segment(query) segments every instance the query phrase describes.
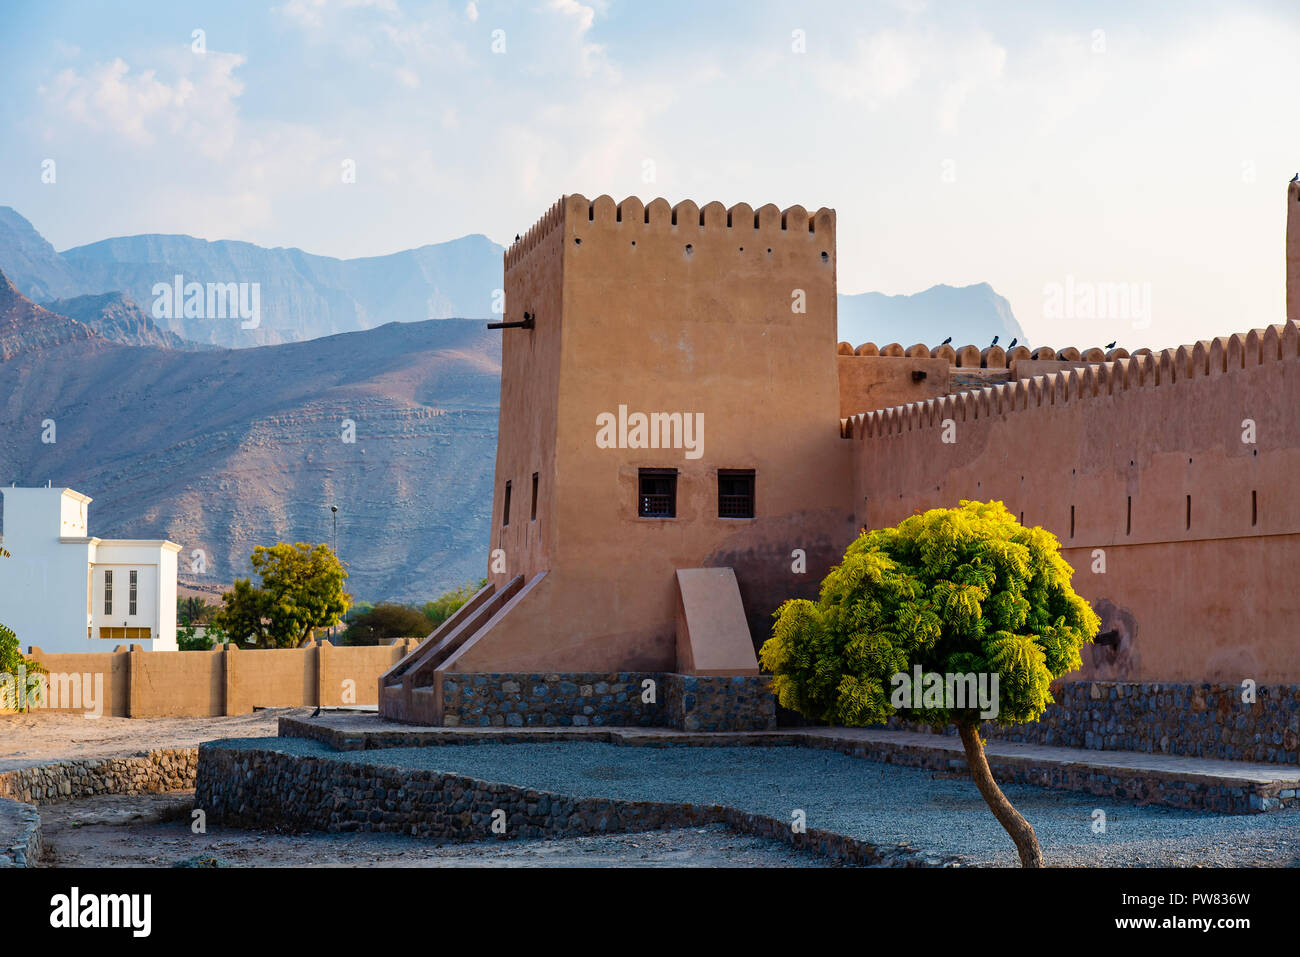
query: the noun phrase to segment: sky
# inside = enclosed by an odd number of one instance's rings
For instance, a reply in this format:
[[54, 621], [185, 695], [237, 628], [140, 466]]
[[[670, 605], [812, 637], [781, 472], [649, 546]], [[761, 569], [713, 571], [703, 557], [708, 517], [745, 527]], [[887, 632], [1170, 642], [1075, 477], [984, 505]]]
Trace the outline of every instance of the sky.
[[508, 244], [564, 193], [836, 209], [839, 291], [911, 294], [935, 284], [989, 283], [1006, 298], [1034, 344], [1170, 346], [1283, 321], [1286, 183], [1300, 168], [1300, 9], [1293, 3], [994, 3], [641, 0], [319, 0], [99, 3], [46, 0], [0, 4], [0, 204], [16, 207], [60, 250], [112, 236], [154, 232], [241, 240], [341, 257], [379, 255], [477, 232]]

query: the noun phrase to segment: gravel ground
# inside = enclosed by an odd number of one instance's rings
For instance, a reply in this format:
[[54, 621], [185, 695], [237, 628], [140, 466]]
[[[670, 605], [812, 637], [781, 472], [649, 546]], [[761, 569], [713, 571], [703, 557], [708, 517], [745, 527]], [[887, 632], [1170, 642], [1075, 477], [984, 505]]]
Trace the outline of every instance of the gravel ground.
[[192, 866], [269, 867], [716, 867], [761, 868], [822, 867], [827, 863], [815, 855], [791, 849], [779, 842], [733, 833], [723, 826], [584, 837], [561, 840], [505, 841], [447, 844], [398, 835], [372, 834], [286, 834], [212, 826], [205, 835], [192, 835], [189, 825], [194, 791], [157, 795], [110, 795], [46, 805], [40, 808], [47, 855], [40, 867], [171, 867], [187, 861]]
[[[821, 828], [881, 844], [906, 843], [920, 851], [959, 856], [969, 864], [1017, 866], [1014, 848], [969, 779], [936, 776], [930, 772], [865, 761], [832, 752], [791, 747], [650, 748], [579, 742], [387, 749], [376, 751], [334, 752], [312, 740], [271, 738], [228, 741], [231, 746], [259, 747], [370, 764], [434, 770], [579, 796], [726, 804], [790, 821], [794, 809], [805, 810], [809, 828]], [[1027, 786], [1005, 786], [1004, 793], [1035, 828], [1048, 866], [1300, 866], [1300, 810], [1256, 815], [1229, 815], [1175, 810]], [[1094, 833], [1094, 810], [1105, 812], [1105, 833]]]

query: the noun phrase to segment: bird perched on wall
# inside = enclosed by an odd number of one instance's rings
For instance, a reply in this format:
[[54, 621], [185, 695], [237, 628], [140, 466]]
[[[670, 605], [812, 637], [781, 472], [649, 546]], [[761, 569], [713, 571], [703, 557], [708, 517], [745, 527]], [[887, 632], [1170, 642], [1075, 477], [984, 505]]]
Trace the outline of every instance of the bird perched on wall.
[[1116, 346], [1116, 341], [1112, 341], [1111, 343], [1107, 344], [1106, 348], [1108, 351]]
[[1008, 345], [1008, 349], [1016, 347], [1018, 341], [1018, 337], [1014, 337]]
[[945, 338], [941, 344], [942, 345], [946, 345], [950, 344], [952, 340], [952, 336], [948, 336], [950, 337]]
[[518, 233], [515, 238], [515, 242], [517, 243], [521, 241], [521, 237]]
[[1294, 183], [1300, 182], [1300, 172], [1298, 172], [1294, 178], [1289, 182]]
[[990, 343], [990, 347], [996, 345], [999, 340], [999, 335], [995, 335]]
[[318, 705], [315, 710], [310, 717], [315, 718], [320, 716], [322, 708]]

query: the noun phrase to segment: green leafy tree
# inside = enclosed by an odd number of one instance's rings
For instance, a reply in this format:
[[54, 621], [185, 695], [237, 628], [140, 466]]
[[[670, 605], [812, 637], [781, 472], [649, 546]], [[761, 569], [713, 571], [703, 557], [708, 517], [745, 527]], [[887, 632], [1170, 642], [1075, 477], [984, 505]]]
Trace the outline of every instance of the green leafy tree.
[[0, 679], [0, 707], [10, 707], [22, 712], [27, 710], [29, 687], [20, 687], [22, 683], [33, 676], [47, 673], [47, 669], [38, 662], [22, 655], [18, 638], [13, 630], [0, 623], [0, 676], [7, 676]]
[[437, 627], [420, 609], [405, 605], [390, 603], [380, 603], [353, 619], [343, 634], [343, 643], [349, 645], [375, 645], [390, 639], [405, 637], [424, 637]]
[[204, 630], [200, 635], [197, 624], [188, 623], [177, 627], [177, 641], [178, 649], [182, 651], [209, 651], [215, 644], [227, 642], [228, 638], [222, 629], [213, 623], [205, 626]]
[[220, 610], [220, 606], [210, 603], [205, 599], [199, 596], [177, 597], [177, 617], [180, 622], [187, 624], [206, 624]]
[[[8, 681], [0, 684], [0, 707], [12, 707], [21, 712], [26, 710], [28, 689], [18, 687], [19, 680], [24, 676], [46, 674], [47, 670], [43, 665], [22, 655], [18, 638], [11, 629], [0, 623], [0, 675], [10, 675]], [[0, 558], [10, 557], [10, 553], [0, 545]], [[7, 700], [11, 693], [14, 700]]]
[[223, 609], [213, 616], [213, 623], [224, 631], [231, 640], [241, 644], [252, 643], [261, 648], [293, 648], [309, 640], [315, 631], [336, 624], [347, 611], [351, 596], [342, 591], [347, 572], [328, 546], [280, 543], [272, 547], [257, 546], [251, 557], [252, 566], [262, 579], [261, 586], [254, 586], [249, 578], [236, 580], [232, 591], [223, 595]]
[[436, 627], [448, 619], [476, 593], [486, 585], [486, 578], [482, 578], [476, 583], [468, 583], [460, 588], [448, 591], [433, 601], [427, 602], [423, 607], [423, 613], [432, 623]]
[[1045, 529], [1022, 527], [1000, 502], [963, 502], [956, 509], [936, 509], [909, 517], [896, 527], [863, 533], [824, 579], [818, 601], [788, 600], [778, 610], [773, 634], [759, 654], [781, 704], [806, 716], [836, 724], [858, 726], [882, 723], [894, 715], [939, 729], [956, 724], [975, 783], [994, 814], [1016, 844], [1023, 866], [1042, 866], [1042, 853], [1032, 827], [1012, 806], [991, 776], [979, 731], [981, 705], [943, 693], [914, 698], [908, 685], [918, 665], [923, 676], [978, 675], [998, 676], [995, 722], [1002, 726], [1038, 720], [1052, 700], [1050, 682], [1081, 665], [1080, 647], [1094, 638], [1101, 624], [1095, 612], [1070, 586], [1073, 570], [1060, 556], [1058, 539]]

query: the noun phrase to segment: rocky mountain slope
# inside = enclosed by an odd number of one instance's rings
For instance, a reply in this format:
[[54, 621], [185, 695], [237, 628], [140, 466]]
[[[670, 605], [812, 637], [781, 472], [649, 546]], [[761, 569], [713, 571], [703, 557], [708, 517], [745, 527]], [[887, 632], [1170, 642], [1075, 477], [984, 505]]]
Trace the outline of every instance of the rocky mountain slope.
[[[353, 572], [348, 588], [363, 599], [424, 600], [484, 574], [496, 437], [500, 339], [479, 321], [449, 320], [387, 324], [377, 329], [264, 348], [191, 352], [116, 343], [24, 299], [7, 280], [0, 285], [0, 481], [6, 484], [69, 486], [92, 496], [91, 533], [103, 537], [165, 537], [182, 545], [181, 580], [226, 582], [249, 573], [248, 558], [254, 546], [282, 541], [331, 541], [331, 504], [339, 505], [338, 550]], [[55, 421], [55, 442], [42, 443], [43, 420]], [[344, 442], [347, 421], [354, 423], [355, 442]]]
[[110, 341], [131, 345], [148, 345], [163, 348], [195, 350], [212, 347], [192, 342], [160, 327], [140, 309], [130, 298], [121, 293], [113, 292], [96, 295], [85, 295], [45, 302], [44, 307], [50, 311], [76, 320]]

